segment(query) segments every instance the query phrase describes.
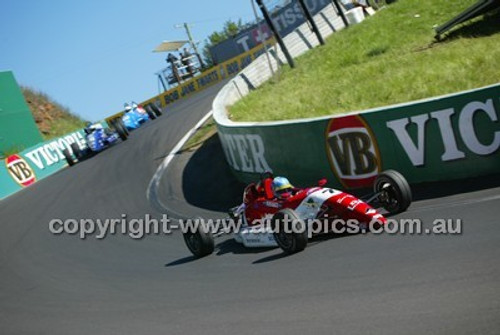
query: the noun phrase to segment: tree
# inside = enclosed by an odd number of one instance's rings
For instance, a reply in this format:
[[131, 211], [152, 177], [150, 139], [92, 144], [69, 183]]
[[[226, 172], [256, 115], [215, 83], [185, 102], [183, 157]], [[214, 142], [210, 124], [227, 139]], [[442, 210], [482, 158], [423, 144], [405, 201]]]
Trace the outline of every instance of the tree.
[[210, 48], [220, 43], [229, 38], [235, 37], [238, 33], [247, 28], [253, 25], [253, 23], [243, 23], [241, 19], [236, 22], [229, 19], [225, 22], [221, 31], [216, 31], [209, 35], [207, 40], [205, 41], [205, 45], [202, 52], [203, 56], [205, 62], [210, 66], [214, 65], [210, 52]]

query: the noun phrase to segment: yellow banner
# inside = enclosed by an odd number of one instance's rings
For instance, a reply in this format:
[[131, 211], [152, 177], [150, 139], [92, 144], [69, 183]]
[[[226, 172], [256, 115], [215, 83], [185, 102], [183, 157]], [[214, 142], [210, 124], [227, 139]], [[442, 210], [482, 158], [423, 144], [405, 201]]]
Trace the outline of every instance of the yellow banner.
[[[159, 103], [163, 109], [170, 104], [179, 100], [190, 96], [206, 88], [227, 78], [234, 76], [265, 52], [264, 45], [262, 44], [240, 55], [213, 67], [173, 88], [163, 93], [142, 102], [141, 105], [145, 106]], [[106, 118], [106, 122], [123, 115], [124, 111], [122, 111]], [[274, 37], [265, 44], [272, 45], [275, 43]]]

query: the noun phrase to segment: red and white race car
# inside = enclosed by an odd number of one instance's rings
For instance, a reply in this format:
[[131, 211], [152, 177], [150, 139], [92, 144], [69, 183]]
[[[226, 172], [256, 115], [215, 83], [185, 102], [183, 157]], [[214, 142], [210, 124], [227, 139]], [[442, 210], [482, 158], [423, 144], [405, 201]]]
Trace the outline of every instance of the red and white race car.
[[[342, 191], [325, 187], [327, 181], [323, 179], [319, 181], [317, 186], [305, 188], [292, 188], [286, 197], [278, 197], [272, 188], [273, 178], [271, 173], [262, 174], [260, 182], [250, 184], [244, 189], [243, 202], [240, 206], [231, 209], [229, 213], [231, 220], [237, 220], [241, 225], [234, 233], [235, 240], [247, 247], [268, 247], [279, 246], [285, 253], [295, 253], [305, 249], [309, 238], [315, 235], [342, 231], [349, 232], [346, 227], [365, 229], [385, 224], [387, 220], [385, 216], [375, 208], [383, 208], [391, 214], [403, 212], [410, 206], [412, 199], [411, 189], [407, 181], [398, 171], [388, 170], [379, 175], [376, 179], [373, 186], [373, 192], [362, 199]], [[212, 253], [214, 249], [214, 238], [230, 231], [214, 231], [209, 227], [200, 224], [197, 228], [183, 233], [184, 239], [190, 251], [197, 257], [202, 257]]]

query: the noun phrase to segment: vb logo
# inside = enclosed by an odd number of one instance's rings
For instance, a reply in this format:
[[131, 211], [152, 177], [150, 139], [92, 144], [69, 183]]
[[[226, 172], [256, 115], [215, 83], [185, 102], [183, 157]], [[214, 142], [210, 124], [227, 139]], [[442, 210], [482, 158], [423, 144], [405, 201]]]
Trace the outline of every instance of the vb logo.
[[381, 170], [380, 165], [379, 152], [376, 141], [369, 127], [359, 115], [351, 115], [332, 119], [327, 127], [326, 141], [327, 152], [332, 170], [343, 185], [348, 188], [371, 187], [375, 178]]
[[6, 158], [6, 165], [9, 172], [13, 179], [19, 184], [24, 187], [28, 186], [36, 182], [36, 177], [33, 171], [26, 161], [18, 155], [12, 155]]

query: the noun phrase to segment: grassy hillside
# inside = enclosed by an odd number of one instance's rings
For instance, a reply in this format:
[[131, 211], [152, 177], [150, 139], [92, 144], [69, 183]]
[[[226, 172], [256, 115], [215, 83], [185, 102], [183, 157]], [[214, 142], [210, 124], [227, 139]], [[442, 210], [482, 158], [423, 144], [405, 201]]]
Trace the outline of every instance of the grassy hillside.
[[492, 16], [478, 19], [453, 33], [441, 42], [434, 42], [434, 25], [441, 25], [477, 1], [475, 0], [399, 0], [361, 23], [334, 34], [327, 41], [327, 45], [308, 52], [297, 60], [297, 68], [293, 71], [286, 66], [279, 82], [270, 81], [243, 99], [229, 110], [233, 120], [248, 121], [279, 120], [319, 116], [360, 110], [420, 99], [479, 87], [500, 82], [500, 16], [498, 12]]
[[39, 92], [27, 87], [22, 87], [23, 94], [31, 110], [37, 125], [45, 140], [61, 136], [83, 127], [86, 121], [71, 113], [69, 109], [56, 102], [46, 94]]

